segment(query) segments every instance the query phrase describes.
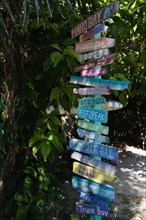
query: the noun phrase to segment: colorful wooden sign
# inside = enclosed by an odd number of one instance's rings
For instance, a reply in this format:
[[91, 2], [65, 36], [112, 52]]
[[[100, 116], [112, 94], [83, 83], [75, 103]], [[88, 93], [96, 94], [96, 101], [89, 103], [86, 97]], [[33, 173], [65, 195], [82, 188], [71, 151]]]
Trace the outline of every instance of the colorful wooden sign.
[[119, 5], [117, 1], [115, 1], [113, 2], [107, 6], [106, 6], [97, 12], [93, 15], [89, 17], [77, 25], [75, 26], [71, 29], [71, 34], [72, 38], [73, 38], [85, 32], [101, 22], [105, 20], [115, 14], [119, 11]]
[[106, 102], [106, 99], [104, 97], [96, 95], [96, 97], [86, 97], [78, 99], [79, 106], [81, 107], [85, 106], [84, 107], [86, 106], [98, 104], [102, 104]]
[[115, 213], [114, 213], [109, 210], [103, 209], [99, 207], [94, 205], [90, 205], [83, 203], [76, 203], [76, 212], [80, 214], [83, 214], [96, 215], [108, 217], [116, 217]]
[[104, 49], [100, 50], [96, 50], [85, 54], [81, 54], [78, 56], [78, 60], [81, 61], [79, 62], [91, 59], [95, 59], [99, 57], [102, 57], [106, 55], [110, 54], [110, 53], [109, 49]]
[[115, 191], [114, 187], [101, 184], [97, 183], [94, 182], [89, 180], [74, 176], [73, 175], [72, 182], [72, 186], [73, 188], [81, 191], [87, 193], [91, 193], [91, 194], [96, 196], [97, 198], [102, 199], [108, 202], [114, 202], [115, 196]]
[[111, 175], [115, 175], [116, 171], [116, 167], [112, 165], [96, 159], [95, 157], [91, 157], [80, 153], [78, 152], [74, 152], [71, 154], [71, 158], [81, 162], [88, 165], [92, 167], [98, 168], [100, 170], [104, 171], [106, 173], [110, 173]]
[[109, 95], [111, 94], [111, 90], [106, 86], [99, 86], [97, 87], [80, 88], [75, 88], [73, 89], [73, 93], [83, 96], [98, 95]]
[[111, 100], [111, 101], [103, 103], [102, 105], [102, 109], [109, 111], [117, 110], [123, 108], [123, 106], [120, 102]]
[[100, 37], [102, 38], [97, 38], [90, 40], [82, 42], [76, 43], [75, 46], [75, 51], [79, 53], [83, 53], [91, 51], [98, 50], [106, 48], [110, 48], [115, 46], [115, 40], [114, 38]]
[[88, 193], [82, 192], [80, 192], [80, 200], [82, 200], [86, 202], [91, 203], [91, 204], [99, 206], [101, 208], [105, 209], [109, 209], [109, 203], [94, 196]]
[[79, 41], [82, 42], [90, 38], [94, 35], [98, 33], [103, 32], [103, 33], [107, 32], [108, 28], [109, 27], [104, 24], [101, 24], [97, 25], [97, 26], [93, 28], [88, 31], [87, 31], [81, 35], [79, 37]]
[[95, 123], [88, 121], [82, 120], [78, 120], [77, 125], [82, 128], [92, 131], [96, 131], [106, 135], [108, 135], [109, 131], [109, 127], [104, 125], [102, 125], [99, 123]]
[[107, 123], [108, 119], [108, 112], [104, 110], [97, 109], [87, 108], [78, 107], [77, 110], [77, 117], [83, 119], [85, 119], [97, 122], [106, 123]]
[[117, 53], [115, 53], [113, 54], [107, 55], [103, 57], [93, 60], [88, 61], [86, 64], [81, 65], [74, 68], [74, 71], [77, 72], [83, 70], [87, 70], [94, 67], [98, 66], [102, 66], [107, 65], [113, 63], [117, 55]]
[[97, 133], [82, 129], [78, 128], [77, 131], [78, 134], [80, 138], [85, 138], [95, 140], [93, 139], [97, 140], [101, 141], [99, 142], [109, 143], [110, 140], [108, 136], [101, 135], [100, 133]]
[[100, 85], [104, 85], [109, 87], [110, 89], [117, 90], [122, 90], [127, 89], [130, 83], [129, 81], [125, 81], [109, 80], [101, 79], [95, 78], [97, 79], [93, 78], [85, 78], [77, 76], [71, 76], [70, 81], [70, 83], [83, 85], [90, 86], [95, 86], [95, 87]]
[[77, 139], [70, 139], [69, 142], [69, 148], [72, 150], [87, 154], [88, 154], [96, 156], [110, 160], [116, 161], [118, 157], [118, 151], [116, 147], [101, 144], [97, 144], [93, 142], [89, 142]]
[[110, 182], [114, 182], [116, 180], [116, 176], [113, 176], [102, 171], [97, 169], [98, 168], [94, 168], [78, 162], [74, 162], [73, 165], [73, 173], [74, 173], [81, 176], [98, 183]]
[[84, 70], [80, 72], [80, 75], [83, 77], [92, 77], [99, 76], [107, 74], [107, 70], [105, 69], [100, 69], [102, 68], [98, 69], [94, 69]]

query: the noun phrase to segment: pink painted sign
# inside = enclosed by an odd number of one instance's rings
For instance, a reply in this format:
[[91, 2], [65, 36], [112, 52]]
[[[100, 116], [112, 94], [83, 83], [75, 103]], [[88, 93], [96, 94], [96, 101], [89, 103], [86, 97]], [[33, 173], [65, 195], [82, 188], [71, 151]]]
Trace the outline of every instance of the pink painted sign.
[[89, 69], [97, 66], [102, 66], [106, 65], [111, 64], [113, 63], [117, 55], [117, 53], [112, 53], [114, 54], [107, 55], [101, 58], [94, 60], [89, 61], [85, 64], [80, 66], [75, 67], [74, 70], [76, 72]]
[[90, 29], [99, 23], [105, 20], [115, 14], [119, 11], [119, 5], [117, 1], [115, 1], [113, 2], [107, 6], [106, 6], [97, 12], [93, 15], [92, 15], [77, 25], [72, 28], [71, 30], [71, 34], [72, 38], [77, 36], [81, 34]]
[[99, 25], [88, 31], [79, 36], [79, 41], [82, 42], [90, 38], [96, 34], [102, 32], [104, 33], [105, 32], [108, 30], [108, 26], [107, 26], [104, 24], [99, 24]]
[[90, 40], [78, 43], [75, 44], [75, 51], [81, 53], [83, 53], [91, 51], [98, 50], [106, 48], [114, 47], [115, 45], [115, 40], [116, 39], [112, 38], [100, 37], [102, 38], [97, 38]]
[[107, 73], [107, 69], [92, 69], [88, 70], [82, 70], [80, 73], [81, 76], [84, 77], [92, 77], [99, 76], [103, 75]]
[[110, 95], [111, 93], [111, 89], [110, 91], [109, 87], [105, 86], [97, 86], [99, 87], [95, 87], [79, 88], [75, 88], [73, 89], [73, 93], [78, 94], [82, 96], [98, 95]]

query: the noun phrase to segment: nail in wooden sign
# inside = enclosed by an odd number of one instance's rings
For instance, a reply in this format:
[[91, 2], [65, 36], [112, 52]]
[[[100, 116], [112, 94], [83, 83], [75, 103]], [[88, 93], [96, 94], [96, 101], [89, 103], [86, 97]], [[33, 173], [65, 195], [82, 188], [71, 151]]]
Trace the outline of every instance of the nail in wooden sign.
[[103, 209], [97, 206], [93, 205], [89, 205], [84, 203], [78, 203], [80, 202], [76, 203], [76, 212], [80, 214], [86, 214], [100, 216], [111, 217], [115, 217], [115, 214], [109, 210]]
[[90, 106], [88, 105], [102, 104], [106, 102], [106, 99], [104, 97], [96, 95], [98, 96], [94, 97], [90, 97], [78, 99], [79, 106], [81, 107]]
[[96, 78], [85, 78], [78, 76], [71, 76], [70, 81], [70, 83], [83, 85], [90, 86], [94, 86], [96, 87], [100, 85], [108, 86], [110, 89], [117, 90], [122, 90], [127, 89], [130, 83], [129, 81], [124, 81], [112, 80], [108, 80]]
[[79, 88], [75, 88], [73, 89], [73, 93], [83, 96], [98, 95], [109, 95], [111, 94], [111, 90], [106, 86], [99, 86], [97, 87]]
[[80, 192], [80, 200], [82, 200], [86, 202], [91, 203], [91, 204], [99, 206], [101, 208], [105, 209], [109, 209], [109, 203], [103, 200], [99, 199], [96, 197], [88, 193], [82, 192]]
[[90, 205], [83, 203], [76, 203], [76, 212], [80, 214], [85, 214], [94, 215], [101, 216], [110, 217], [114, 217], [116, 216], [115, 213], [114, 213], [109, 210], [103, 209], [99, 207], [94, 205]]
[[101, 142], [108, 143], [109, 143], [110, 140], [108, 136], [101, 135], [100, 133], [91, 132], [83, 129], [78, 128], [77, 131], [78, 134], [80, 138], [85, 138], [95, 140], [93, 139], [98, 140]]
[[94, 27], [95, 28], [88, 30], [90, 31], [87, 31], [81, 35], [79, 37], [79, 41], [82, 42], [90, 38], [96, 34], [100, 33], [100, 32], [104, 33], [107, 32], [108, 28], [109, 27], [104, 24], [99, 24], [98, 26]]
[[97, 144], [93, 142], [89, 142], [77, 139], [70, 139], [69, 142], [69, 148], [72, 150], [87, 154], [88, 154], [96, 156], [110, 160], [116, 161], [118, 157], [118, 151], [116, 147], [101, 144]]
[[82, 42], [76, 43], [75, 46], [75, 51], [79, 53], [83, 53], [91, 51], [98, 50], [106, 48], [110, 48], [115, 46], [115, 40], [114, 38], [100, 37], [102, 38], [97, 38]]
[[99, 23], [100, 23], [115, 14], [119, 11], [119, 5], [117, 1], [115, 1], [113, 2], [107, 6], [106, 6], [97, 12], [93, 15], [89, 17], [77, 25], [72, 28], [71, 30], [71, 34], [72, 38], [73, 38], [81, 34], [90, 29]]
[[82, 154], [78, 152], [74, 152], [71, 154], [71, 158], [81, 162], [88, 165], [99, 169], [100, 170], [104, 171], [106, 173], [111, 173], [109, 174], [114, 175], [116, 171], [116, 167], [110, 164], [106, 163], [102, 161], [96, 160], [96, 158], [88, 156], [84, 154]]
[[123, 108], [123, 106], [120, 102], [111, 100], [112, 101], [107, 102], [102, 104], [102, 109], [109, 111], [116, 110]]
[[83, 119], [85, 119], [97, 122], [106, 123], [107, 123], [108, 119], [108, 112], [104, 110], [97, 109], [87, 108], [78, 107], [77, 110], [77, 117]]
[[109, 131], [109, 127], [101, 124], [102, 123], [95, 123], [88, 121], [82, 120], [78, 120], [77, 125], [82, 128], [92, 131], [96, 131], [103, 134], [108, 135]]
[[105, 200], [109, 202], [114, 202], [115, 195], [115, 191], [114, 187], [101, 184], [97, 183], [94, 182], [89, 180], [74, 176], [73, 175], [72, 182], [72, 186], [73, 188], [81, 191], [87, 193], [91, 193], [91, 194], [96, 196], [97, 198]]
[[91, 60], [86, 63], [86, 64], [75, 67], [74, 70], [76, 72], [91, 69], [89, 68], [93, 68], [97, 66], [102, 66], [106, 65], [111, 64], [113, 63], [117, 55], [117, 53], [115, 53], [113, 54], [107, 55], [103, 57], [99, 58], [95, 60]]
[[103, 49], [101, 50], [96, 50], [89, 53], [84, 54], [80, 54], [78, 57], [78, 59], [80, 62], [83, 61], [91, 59], [95, 59], [99, 57], [102, 57], [106, 55], [110, 54], [110, 53], [109, 49]]
[[98, 183], [110, 182], [114, 182], [116, 180], [116, 176], [113, 176], [109, 174], [97, 169], [78, 162], [74, 162], [73, 165], [73, 173], [74, 173], [81, 176]]
[[92, 77], [99, 76], [107, 74], [107, 70], [105, 69], [91, 69], [87, 70], [82, 70], [80, 73], [81, 76], [84, 77]]

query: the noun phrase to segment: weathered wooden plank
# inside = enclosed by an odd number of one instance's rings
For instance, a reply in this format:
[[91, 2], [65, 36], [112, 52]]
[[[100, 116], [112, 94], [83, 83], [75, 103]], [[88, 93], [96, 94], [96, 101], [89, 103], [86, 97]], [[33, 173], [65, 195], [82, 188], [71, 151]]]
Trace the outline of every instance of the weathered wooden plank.
[[115, 40], [114, 38], [100, 37], [102, 38], [97, 38], [82, 42], [76, 43], [75, 46], [75, 51], [79, 53], [83, 53], [92, 51], [97, 50], [103, 49], [106, 48], [110, 48], [115, 46]]
[[98, 25], [97, 26], [93, 28], [88, 31], [87, 31], [81, 35], [79, 37], [79, 41], [82, 42], [88, 39], [97, 34], [101, 32], [103, 33], [107, 32], [108, 28], [109, 27], [104, 24], [100, 24]]
[[102, 199], [109, 202], [114, 202], [115, 196], [115, 191], [114, 187], [109, 186], [101, 184], [95, 183], [92, 181], [78, 177], [74, 176], [72, 178], [72, 186], [73, 188], [81, 191], [87, 193], [91, 193], [91, 194], [96, 196], [97, 198]]
[[111, 175], [96, 168], [91, 167], [87, 165], [77, 162], [74, 162], [73, 165], [73, 173], [74, 173], [97, 183], [102, 183], [102, 184], [106, 182], [114, 182], [116, 180], [116, 176], [112, 175]]
[[102, 105], [102, 109], [109, 111], [117, 110], [123, 108], [123, 106], [120, 102], [111, 100], [111, 101], [103, 103]]
[[92, 15], [78, 24], [79, 25], [74, 26], [71, 30], [71, 34], [72, 38], [73, 38], [81, 34], [90, 29], [99, 23], [102, 22], [108, 18], [109, 18], [113, 15], [116, 14], [119, 10], [119, 5], [117, 1], [115, 1], [106, 6], [101, 9], [93, 15]]
[[74, 152], [71, 154], [71, 158], [81, 162], [88, 165], [99, 169], [100, 170], [104, 171], [104, 172], [112, 174], [110, 175], [115, 175], [116, 171], [116, 167], [110, 164], [106, 163], [102, 161], [97, 160], [95, 157], [88, 156], [84, 154], [82, 154], [78, 152]]
[[104, 125], [102, 125], [99, 123], [93, 123], [89, 121], [82, 120], [78, 120], [77, 125], [82, 128], [92, 131], [96, 131], [106, 135], [109, 133], [109, 127]]
[[104, 49], [100, 50], [96, 50], [85, 54], [80, 54], [77, 59], [81, 62], [82, 61], [88, 60], [91, 59], [96, 59], [100, 57], [102, 57], [106, 55], [110, 54], [110, 53], [109, 49]]
[[105, 69], [100, 69], [102, 68], [98, 69], [94, 69], [84, 70], [80, 72], [80, 76], [85, 77], [92, 77], [99, 76], [107, 74], [107, 70]]
[[71, 76], [70, 81], [70, 83], [83, 85], [90, 86], [94, 86], [96, 87], [100, 85], [104, 85], [109, 87], [110, 89], [117, 90], [122, 90], [127, 89], [130, 83], [129, 81], [125, 81], [109, 80], [101, 79], [95, 78], [97, 79], [93, 78], [85, 78], [77, 76]]
[[78, 128], [77, 131], [78, 134], [80, 138], [85, 138], [95, 140], [99, 140], [100, 142], [109, 143], [110, 140], [108, 136], [101, 135], [100, 133], [97, 133], [82, 129]]
[[97, 66], [101, 66], [108, 65], [114, 62], [115, 59], [117, 55], [117, 53], [112, 53], [114, 54], [107, 55], [97, 59], [88, 61], [88, 62], [82, 65], [75, 67], [74, 70], [76, 72], [83, 70], [87, 70], [91, 68], [93, 68]]
[[97, 109], [87, 108], [78, 107], [77, 110], [77, 117], [83, 119], [85, 119], [97, 122], [106, 123], [107, 123], [108, 119], [108, 112], [104, 110]]
[[109, 95], [111, 94], [111, 90], [106, 86], [97, 86], [99, 87], [95, 87], [79, 88], [75, 88], [73, 89], [73, 93], [77, 94], [81, 96], [100, 95]]
[[101, 144], [97, 144], [93, 142], [89, 142], [77, 139], [70, 139], [69, 142], [69, 148], [72, 150], [96, 156], [110, 160], [116, 161], [118, 157], [118, 151], [116, 147]]
[[76, 212], [80, 214], [83, 214], [96, 215], [108, 217], [116, 217], [115, 213], [110, 211], [110, 210], [103, 209], [97, 206], [93, 205], [89, 205], [84, 203], [78, 203], [80, 202], [76, 203]]
[[91, 204], [99, 206], [101, 208], [105, 209], [109, 209], [109, 203], [92, 195], [88, 193], [82, 192], [80, 192], [80, 200], [82, 200], [86, 202], [91, 203]]

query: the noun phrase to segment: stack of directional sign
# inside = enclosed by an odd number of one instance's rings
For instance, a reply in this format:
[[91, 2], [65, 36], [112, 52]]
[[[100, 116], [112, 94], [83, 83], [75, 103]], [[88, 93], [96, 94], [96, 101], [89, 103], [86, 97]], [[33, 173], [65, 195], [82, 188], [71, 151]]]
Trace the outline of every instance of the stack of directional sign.
[[115, 39], [112, 38], [102, 37], [102, 34], [106, 32], [108, 28], [103, 22], [119, 11], [119, 4], [115, 1], [108, 5], [76, 26], [72, 30], [72, 38], [80, 35], [79, 42], [75, 44], [75, 49], [79, 54], [79, 60], [82, 64], [75, 68], [75, 72], [80, 72], [80, 76], [71, 76], [70, 83], [81, 85], [81, 87], [74, 88], [73, 92], [79, 96], [79, 105], [77, 109], [78, 127], [77, 132], [80, 138], [78, 139], [73, 138], [69, 140], [69, 148], [74, 151], [70, 157], [77, 161], [73, 162], [73, 173], [75, 174], [72, 179], [72, 187], [75, 189], [80, 190], [80, 202], [77, 202], [76, 207], [76, 213], [89, 214], [91, 219], [101, 219], [102, 216], [114, 216], [114, 213], [109, 210], [109, 203], [114, 202], [115, 195], [115, 191], [114, 187], [107, 185], [107, 183], [114, 182], [116, 178], [115, 174], [116, 170], [115, 166], [111, 165], [108, 161], [116, 161], [118, 157], [117, 147], [109, 146], [109, 138], [108, 136], [109, 128], [105, 125], [108, 120], [108, 111], [122, 108], [122, 104], [120, 102], [112, 101], [106, 102], [105, 96], [110, 95], [112, 90], [123, 90], [128, 88], [129, 82], [102, 79], [101, 76], [107, 73], [105, 66], [113, 63], [118, 53], [111, 54], [108, 48], [115, 47]]

